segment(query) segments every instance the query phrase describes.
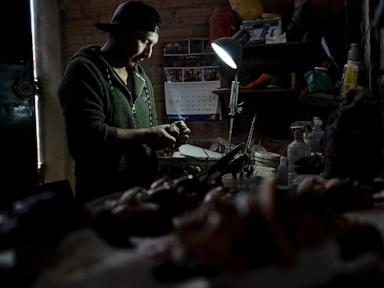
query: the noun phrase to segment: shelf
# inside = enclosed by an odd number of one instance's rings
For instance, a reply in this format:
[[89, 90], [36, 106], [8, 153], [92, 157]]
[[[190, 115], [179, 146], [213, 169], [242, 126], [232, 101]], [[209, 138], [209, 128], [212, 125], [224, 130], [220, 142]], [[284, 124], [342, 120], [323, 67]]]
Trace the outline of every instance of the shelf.
[[251, 79], [264, 72], [272, 74], [279, 73], [284, 73], [288, 74], [292, 72], [297, 72], [299, 78], [307, 71], [320, 64], [326, 57], [325, 53], [318, 42], [288, 42], [287, 43], [273, 44], [248, 44], [243, 47], [243, 52], [242, 61], [239, 68], [239, 79]]
[[[301, 89], [278, 88], [267, 88], [263, 89], [239, 89], [238, 103], [244, 102], [243, 106], [243, 111], [237, 115], [237, 128], [239, 135], [247, 131], [242, 131], [243, 128], [238, 126], [245, 125], [247, 129], [253, 115], [257, 113], [257, 123], [263, 135], [278, 136], [281, 138], [288, 137], [290, 123], [297, 120], [297, 116], [298, 100], [301, 93]], [[222, 110], [224, 117], [228, 117], [230, 92], [231, 89], [223, 88], [212, 91], [212, 92], [220, 97], [222, 105]]]
[[296, 41], [291, 42], [272, 44], [254, 44], [250, 43], [243, 46], [243, 52], [247, 53], [251, 51], [254, 53], [261, 52], [265, 53], [265, 51], [274, 52], [285, 53], [289, 52], [290, 53], [298, 54], [303, 51], [312, 51], [312, 52], [321, 50], [319, 43], [314, 41], [306, 41], [302, 42]]
[[[239, 91], [239, 95], [245, 95], [243, 96], [252, 95], [275, 94], [294, 94], [298, 93], [302, 90], [300, 89], [280, 88], [271, 88], [251, 89], [244, 89], [240, 88]], [[225, 96], [230, 94], [230, 89], [228, 88], [220, 88], [211, 92], [219, 96]]]
[[[301, 92], [301, 89], [277, 88], [251, 89], [243, 89], [239, 88], [238, 103], [244, 102], [244, 113], [248, 113], [252, 114], [256, 112], [260, 112], [267, 111], [280, 104], [289, 107], [296, 106], [299, 96]], [[230, 95], [230, 88], [220, 88], [211, 92], [219, 96], [223, 104], [223, 112], [227, 114], [229, 105]]]
[[336, 94], [333, 94], [316, 92], [314, 93], [306, 93], [301, 96], [299, 100], [300, 105], [301, 104], [308, 105], [313, 105], [327, 107], [337, 107], [339, 102], [340, 96]]

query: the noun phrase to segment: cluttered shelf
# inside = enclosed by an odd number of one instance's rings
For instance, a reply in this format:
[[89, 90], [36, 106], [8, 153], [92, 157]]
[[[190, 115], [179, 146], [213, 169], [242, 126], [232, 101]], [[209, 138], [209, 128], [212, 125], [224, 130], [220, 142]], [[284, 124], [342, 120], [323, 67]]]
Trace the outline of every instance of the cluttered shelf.
[[243, 60], [240, 69], [240, 74], [253, 70], [263, 72], [290, 71], [303, 72], [319, 64], [324, 57], [324, 53], [319, 42], [311, 41], [291, 42], [272, 44], [254, 44], [250, 43], [243, 46]]
[[[228, 115], [230, 102], [232, 81], [238, 77], [239, 85], [238, 103], [242, 103], [242, 111], [237, 117], [236, 133], [241, 139], [247, 132], [239, 124], [249, 123], [253, 115], [257, 114], [258, 133], [263, 136], [284, 139], [290, 137], [289, 125], [297, 120], [312, 114], [312, 104], [300, 103], [307, 86], [305, 75], [315, 67], [321, 65], [327, 56], [319, 41], [295, 41], [291, 42], [267, 44], [250, 42], [242, 46], [242, 57], [237, 71], [222, 67], [221, 76], [221, 88], [211, 91], [218, 96], [222, 104], [223, 115]], [[303, 100], [311, 100], [309, 95]]]
[[[250, 90], [241, 91], [242, 94], [255, 93], [291, 93], [295, 94], [296, 87], [305, 87], [304, 74], [315, 67], [321, 65], [326, 55], [320, 43], [316, 41], [291, 41], [293, 42], [267, 44], [255, 43], [248, 43], [243, 45], [242, 50], [242, 58], [237, 72], [240, 83], [245, 84], [254, 81], [262, 75], [268, 75], [270, 81], [265, 81], [260, 85], [256, 85], [256, 91]], [[229, 88], [234, 77], [235, 71], [222, 66], [221, 77], [221, 87]], [[265, 84], [271, 84], [284, 88], [270, 88], [264, 89]], [[218, 91], [219, 94], [226, 93], [225, 91]], [[248, 84], [247, 88], [251, 88]]]

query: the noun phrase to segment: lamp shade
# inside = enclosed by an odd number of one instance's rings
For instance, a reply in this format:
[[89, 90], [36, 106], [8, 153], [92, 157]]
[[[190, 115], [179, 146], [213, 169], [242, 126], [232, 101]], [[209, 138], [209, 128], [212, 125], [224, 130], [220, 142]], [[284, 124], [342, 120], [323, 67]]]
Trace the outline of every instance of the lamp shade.
[[224, 37], [226, 38], [220, 38], [214, 41], [211, 45], [216, 54], [219, 56], [222, 61], [233, 69], [237, 69], [240, 63], [240, 61], [242, 57], [242, 50], [240, 44], [235, 41], [231, 38]]
[[211, 43], [211, 45], [214, 51], [221, 59], [224, 62], [233, 69], [237, 69], [239, 65], [242, 58], [242, 44], [248, 41], [250, 37], [249, 32], [245, 30], [240, 30], [231, 37], [225, 37], [217, 39]]

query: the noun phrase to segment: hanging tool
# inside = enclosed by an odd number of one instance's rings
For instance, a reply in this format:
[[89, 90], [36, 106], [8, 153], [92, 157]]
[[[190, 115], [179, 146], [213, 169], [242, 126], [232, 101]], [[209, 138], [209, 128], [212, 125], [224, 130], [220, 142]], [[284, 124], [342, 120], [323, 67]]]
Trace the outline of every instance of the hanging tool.
[[244, 164], [244, 166], [242, 170], [242, 173], [245, 172], [246, 176], [249, 177], [253, 171], [252, 158], [252, 146], [254, 139], [254, 133], [257, 116], [257, 114], [253, 114], [255, 115], [253, 116], [250, 128], [248, 135], [247, 141], [245, 146], [244, 153], [247, 157], [247, 161]]

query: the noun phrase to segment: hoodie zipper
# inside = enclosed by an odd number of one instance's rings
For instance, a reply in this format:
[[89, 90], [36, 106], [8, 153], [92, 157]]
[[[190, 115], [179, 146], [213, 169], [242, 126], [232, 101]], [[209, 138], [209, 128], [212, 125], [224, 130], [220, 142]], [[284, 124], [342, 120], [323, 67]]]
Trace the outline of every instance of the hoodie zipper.
[[[153, 127], [153, 114], [152, 110], [151, 101], [148, 88], [147, 86], [147, 82], [145, 78], [135, 71], [133, 71], [137, 77], [141, 79], [142, 80], [144, 84], [143, 89], [145, 93], [144, 101], [147, 103], [148, 107], [149, 123], [149, 127]], [[126, 83], [122, 83], [124, 87], [128, 93], [130, 100], [129, 98], [132, 107], [131, 108], [132, 114], [135, 115], [137, 111], [136, 112], [136, 107], [135, 103], [137, 99], [137, 97], [134, 102], [133, 98], [132, 93], [125, 84]], [[111, 88], [111, 91], [113, 91], [113, 87], [110, 70], [106, 67], [108, 81]], [[117, 79], [122, 82], [119, 78]]]

